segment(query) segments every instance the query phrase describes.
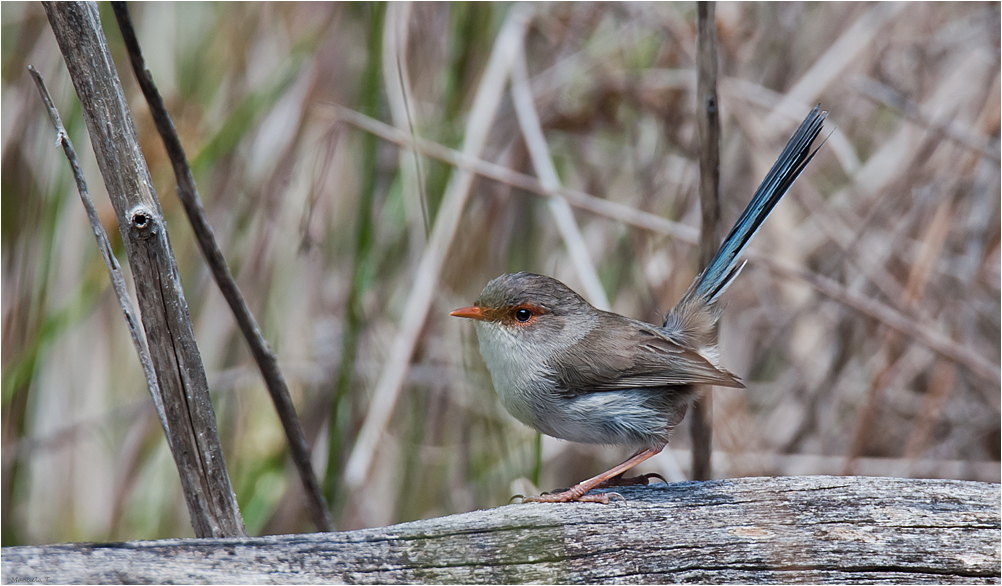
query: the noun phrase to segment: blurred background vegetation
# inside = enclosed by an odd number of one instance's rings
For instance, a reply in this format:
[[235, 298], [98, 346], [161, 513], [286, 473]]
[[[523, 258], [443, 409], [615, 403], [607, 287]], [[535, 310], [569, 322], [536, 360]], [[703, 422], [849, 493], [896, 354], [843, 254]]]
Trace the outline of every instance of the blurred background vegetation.
[[[404, 384], [363, 491], [351, 492], [340, 479], [384, 366], [402, 361], [390, 351], [452, 168], [338, 121], [327, 104], [340, 104], [451, 148], [462, 148], [467, 117], [498, 33], [514, 6], [506, 3], [185, 3], [130, 3], [145, 57], [185, 144], [208, 215], [244, 296], [276, 351], [305, 427], [339, 530], [503, 505], [513, 493], [570, 485], [627, 457], [626, 449], [585, 446], [539, 437], [506, 414], [494, 395], [471, 325], [446, 314], [473, 301], [489, 278], [515, 269], [546, 273], [584, 289], [544, 198], [484, 177], [475, 181]], [[817, 101], [829, 111], [830, 140], [752, 244], [758, 253], [836, 280], [846, 290], [899, 312], [991, 365], [995, 375], [978, 374], [851, 306], [752, 260], [730, 292], [721, 330], [723, 361], [749, 388], [714, 390], [714, 475], [857, 474], [1000, 480], [1000, 164], [999, 3], [790, 3], [725, 3], [716, 7], [720, 46], [721, 178], [725, 228], [733, 222], [796, 125]], [[69, 171], [25, 66], [32, 63], [44, 76], [82, 161], [91, 191], [123, 266], [124, 250], [68, 75], [39, 3], [2, 3], [2, 544], [192, 536], [176, 471]], [[695, 110], [695, 4], [558, 3], [533, 6], [524, 44], [529, 79], [551, 156], [563, 185], [695, 227], [698, 222]], [[109, 6], [101, 4], [102, 19], [165, 213], [213, 395], [229, 472], [250, 534], [312, 531], [277, 417], [245, 344], [203, 261], [174, 192], [171, 169], [130, 69]], [[574, 218], [614, 311], [657, 323], [698, 271], [694, 245], [579, 209]], [[536, 176], [507, 90], [482, 158]], [[687, 422], [666, 452], [641, 468], [681, 481], [689, 469]], [[391, 115], [390, 96], [402, 88], [411, 114], [403, 125]]]

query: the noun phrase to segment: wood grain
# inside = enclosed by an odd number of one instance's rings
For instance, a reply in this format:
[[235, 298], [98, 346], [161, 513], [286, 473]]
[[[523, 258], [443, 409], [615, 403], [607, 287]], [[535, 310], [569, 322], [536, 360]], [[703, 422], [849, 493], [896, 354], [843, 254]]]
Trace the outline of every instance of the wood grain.
[[1000, 485], [965, 481], [816, 476], [811, 477], [755, 478], [662, 484], [619, 491], [629, 500], [606, 506], [580, 503], [512, 505], [381, 528], [335, 533], [275, 536], [245, 539], [185, 539], [105, 544], [73, 544], [3, 548], [2, 582], [36, 579], [46, 582], [135, 583], [562, 583], [775, 583], [779, 582], [850, 583], [1000, 583]]

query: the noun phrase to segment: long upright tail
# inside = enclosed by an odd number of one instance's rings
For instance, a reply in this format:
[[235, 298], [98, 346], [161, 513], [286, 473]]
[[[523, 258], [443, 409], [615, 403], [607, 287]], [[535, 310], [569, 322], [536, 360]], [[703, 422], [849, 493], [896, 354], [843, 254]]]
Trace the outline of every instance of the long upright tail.
[[711, 305], [727, 287], [744, 265], [738, 262], [738, 257], [778, 202], [786, 193], [817, 152], [818, 148], [811, 152], [811, 146], [820, 132], [827, 114], [819, 105], [814, 107], [790, 140], [769, 172], [756, 191], [752, 199], [735, 224], [708, 265], [700, 274], [683, 297], [683, 301], [701, 301]]

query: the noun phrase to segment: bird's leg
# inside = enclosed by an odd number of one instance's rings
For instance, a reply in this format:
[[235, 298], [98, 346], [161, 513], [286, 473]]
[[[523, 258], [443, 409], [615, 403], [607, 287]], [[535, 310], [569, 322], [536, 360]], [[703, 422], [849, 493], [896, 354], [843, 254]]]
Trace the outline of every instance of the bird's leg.
[[648, 486], [651, 478], [656, 478], [668, 485], [668, 481], [659, 473], [650, 473], [629, 477], [625, 477], [626, 471], [606, 480], [594, 488], [607, 488], [627, 486]]
[[562, 492], [541, 495], [536, 497], [527, 497], [522, 500], [523, 503], [530, 502], [545, 502], [549, 503], [568, 502], [592, 502], [608, 504], [609, 500], [608, 494], [587, 495], [586, 493], [610, 480], [620, 476], [628, 470], [646, 460], [658, 454], [664, 446], [645, 449], [622, 463], [603, 473], [582, 482]]

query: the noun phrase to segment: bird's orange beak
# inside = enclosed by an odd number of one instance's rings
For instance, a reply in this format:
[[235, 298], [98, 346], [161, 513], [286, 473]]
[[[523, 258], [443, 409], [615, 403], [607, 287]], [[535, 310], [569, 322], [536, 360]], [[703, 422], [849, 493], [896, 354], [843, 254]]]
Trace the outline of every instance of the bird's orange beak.
[[453, 311], [449, 314], [450, 316], [466, 318], [478, 320], [487, 320], [489, 319], [481, 307], [472, 306], [458, 309]]

